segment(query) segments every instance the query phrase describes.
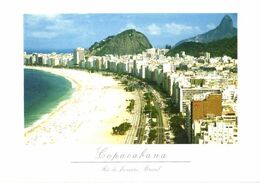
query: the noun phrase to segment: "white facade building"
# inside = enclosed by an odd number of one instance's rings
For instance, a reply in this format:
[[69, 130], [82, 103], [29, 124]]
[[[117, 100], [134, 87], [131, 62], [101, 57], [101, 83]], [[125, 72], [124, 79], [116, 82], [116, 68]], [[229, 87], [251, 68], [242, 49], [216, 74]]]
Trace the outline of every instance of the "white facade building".
[[81, 48], [79, 47], [74, 50], [73, 60], [74, 58], [74, 63], [75, 65], [79, 65], [81, 61], [82, 62], [85, 61], [84, 48]]
[[205, 119], [197, 120], [194, 121], [193, 127], [194, 131], [195, 143], [204, 144], [236, 144], [237, 142], [237, 123], [236, 116], [232, 116], [234, 117], [228, 119], [224, 117], [217, 117]]

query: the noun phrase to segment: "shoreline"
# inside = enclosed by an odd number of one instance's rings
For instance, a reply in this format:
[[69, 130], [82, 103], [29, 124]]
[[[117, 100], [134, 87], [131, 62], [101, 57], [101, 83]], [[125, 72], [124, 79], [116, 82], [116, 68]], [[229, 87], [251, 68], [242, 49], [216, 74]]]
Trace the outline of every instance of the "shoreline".
[[69, 100], [71, 97], [74, 91], [78, 86], [79, 84], [74, 80], [70, 78], [66, 77], [63, 76], [56, 73], [52, 71], [47, 68], [36, 66], [38, 67], [32, 66], [24, 66], [24, 69], [29, 69], [42, 71], [46, 72], [63, 77], [71, 83], [71, 93], [70, 97], [65, 98], [65, 99], [58, 102], [57, 106], [53, 107], [53, 108], [50, 112], [43, 115], [38, 119], [35, 121], [29, 126], [25, 128], [25, 136], [28, 131], [28, 133], [36, 128], [38, 128], [44, 121], [48, 120], [48, 118], [52, 116], [55, 111], [56, 110], [60, 108], [64, 105], [66, 104], [67, 100]]
[[127, 103], [126, 100], [133, 98], [137, 98], [136, 92], [126, 92], [123, 87], [119, 85], [119, 83], [111, 77], [102, 75], [98, 73], [90, 73], [83, 71], [60, 68], [36, 67], [27, 67], [27, 69], [34, 69], [52, 73], [63, 77], [71, 82], [73, 90], [73, 92], [69, 98], [62, 101], [48, 114], [44, 115], [31, 126], [26, 128], [24, 134], [26, 144], [50, 144], [63, 143], [96, 144], [123, 144], [127, 135], [112, 135], [112, 127], [120, 124], [126, 120], [133, 117], [126, 110]]

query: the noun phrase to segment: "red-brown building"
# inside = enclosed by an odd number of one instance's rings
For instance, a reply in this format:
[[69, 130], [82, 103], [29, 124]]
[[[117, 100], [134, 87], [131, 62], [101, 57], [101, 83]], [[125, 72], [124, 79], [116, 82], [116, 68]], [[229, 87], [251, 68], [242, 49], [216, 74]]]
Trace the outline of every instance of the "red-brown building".
[[193, 100], [191, 103], [191, 121], [187, 124], [186, 129], [187, 127], [187, 133], [189, 141], [191, 141], [192, 137], [192, 128], [194, 121], [194, 120], [203, 119], [210, 115], [211, 116], [221, 116], [222, 114], [222, 95], [220, 94], [210, 93], [205, 99], [201, 100]]
[[220, 94], [210, 94], [206, 99], [199, 101], [193, 100], [191, 104], [191, 117], [192, 121], [205, 118], [207, 115], [220, 116], [222, 115], [222, 95]]

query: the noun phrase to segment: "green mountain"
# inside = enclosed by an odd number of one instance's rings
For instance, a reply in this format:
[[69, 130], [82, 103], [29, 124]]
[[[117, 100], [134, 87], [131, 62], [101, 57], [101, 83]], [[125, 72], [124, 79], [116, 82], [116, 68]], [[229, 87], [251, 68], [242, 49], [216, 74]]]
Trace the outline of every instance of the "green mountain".
[[119, 55], [136, 54], [141, 53], [147, 49], [152, 48], [151, 44], [145, 35], [133, 29], [129, 29], [129, 30], [124, 31], [114, 36], [110, 36], [103, 40], [99, 42], [94, 43], [89, 49], [89, 54], [91, 55], [102, 56], [108, 54]]
[[179, 53], [184, 50], [187, 55], [191, 55], [197, 57], [198, 57], [202, 55], [206, 52], [209, 52], [211, 55], [211, 57], [218, 57], [226, 55], [231, 57], [233, 58], [237, 58], [237, 36], [235, 36], [231, 38], [225, 38], [220, 40], [214, 41], [207, 43], [187, 42], [185, 42], [171, 49], [166, 55], [169, 56], [175, 56], [176, 53]]
[[222, 20], [220, 24], [214, 29], [202, 34], [198, 35], [194, 37], [183, 40], [177, 43], [176, 46], [182, 44], [180, 43], [189, 42], [195, 42], [206, 43], [222, 39], [226, 38], [230, 38], [236, 36], [237, 34], [237, 28], [233, 27], [233, 22], [230, 16], [226, 15], [225, 15]]

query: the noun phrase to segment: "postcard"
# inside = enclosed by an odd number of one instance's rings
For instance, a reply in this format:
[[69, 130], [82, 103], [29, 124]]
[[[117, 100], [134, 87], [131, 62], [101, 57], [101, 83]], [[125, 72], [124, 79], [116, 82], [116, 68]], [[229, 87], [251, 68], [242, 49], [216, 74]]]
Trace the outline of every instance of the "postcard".
[[[1, 78], [8, 78], [7, 93], [2, 95], [4, 108], [12, 109], [4, 112], [4, 121], [12, 121], [3, 127], [3, 152], [1, 158], [3, 169], [0, 181], [7, 182], [157, 182], [256, 182], [260, 179], [256, 166], [259, 162], [259, 151], [256, 147], [258, 130], [256, 98], [253, 86], [257, 84], [252, 74], [258, 73], [253, 56], [257, 47], [257, 39], [253, 32], [258, 30], [260, 26], [256, 26], [248, 32], [248, 26], [256, 22], [254, 14], [259, 3], [255, 2], [247, 6], [241, 0], [236, 4], [232, 2], [213, 1], [200, 6], [201, 0], [186, 3], [173, 1], [132, 2], [128, 0], [124, 3], [113, 0], [106, 1], [102, 6], [98, 2], [88, 1], [66, 2], [62, 7], [58, 1], [35, 1], [17, 2], [17, 13], [13, 13], [8, 22], [15, 24], [2, 35], [14, 35], [14, 39], [5, 38], [7, 60], [11, 59], [15, 66], [10, 68], [4, 67]], [[10, 70], [14, 77], [6, 77]]]
[[38, 15], [28, 14], [24, 15], [24, 66], [24, 94], [25, 144], [55, 144], [59, 143], [106, 144], [236, 144], [238, 139], [237, 104], [237, 14], [233, 13], [229, 14], [172, 14], [74, 14]]

